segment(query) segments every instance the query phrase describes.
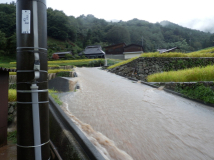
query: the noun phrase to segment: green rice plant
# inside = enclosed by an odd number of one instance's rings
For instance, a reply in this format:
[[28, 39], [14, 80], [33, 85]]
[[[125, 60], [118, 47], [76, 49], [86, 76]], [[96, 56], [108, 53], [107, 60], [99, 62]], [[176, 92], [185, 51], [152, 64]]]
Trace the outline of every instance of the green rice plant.
[[48, 65], [48, 67], [61, 67], [58, 65]]
[[12, 102], [17, 101], [17, 94], [16, 89], [9, 89], [8, 92], [8, 102]]
[[116, 67], [119, 66], [126, 64], [140, 57], [133, 57], [133, 58], [120, 62], [109, 67], [106, 69], [111, 69]]
[[9, 75], [16, 75], [16, 72], [9, 72]]
[[209, 66], [203, 67], [198, 67], [187, 69], [175, 71], [172, 71], [160, 73], [156, 73], [148, 76], [147, 79], [148, 82], [184, 82], [201, 81], [213, 81], [214, 79], [214, 66], [210, 65]]
[[162, 57], [163, 59], [163, 57], [167, 58], [174, 57], [188, 57], [187, 54], [178, 52], [172, 52], [164, 53], [160, 54], [159, 52], [148, 52], [150, 53], [145, 53], [141, 54], [140, 58], [141, 57]]
[[48, 73], [52, 73], [65, 72], [70, 72], [72, 70], [70, 69], [56, 69], [52, 70], [48, 70]]

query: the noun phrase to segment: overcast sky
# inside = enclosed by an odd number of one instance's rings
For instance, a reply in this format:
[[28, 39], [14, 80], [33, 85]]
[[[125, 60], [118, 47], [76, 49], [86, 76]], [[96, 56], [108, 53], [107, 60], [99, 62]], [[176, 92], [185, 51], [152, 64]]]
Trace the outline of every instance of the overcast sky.
[[[214, 32], [214, 13], [213, 8], [214, 4], [214, 0], [152, 0], [133, 0], [129, 1], [121, 0], [109, 0], [105, 1], [97, 0], [74, 0], [76, 1], [68, 0], [47, 0], [47, 7], [51, 7], [51, 8], [64, 11], [65, 14], [69, 16], [70, 15], [77, 17], [81, 15], [93, 14], [95, 17], [100, 18], [107, 20], [120, 20], [127, 21], [136, 18], [148, 21], [153, 23], [158, 22], [165, 20], [187, 27], [194, 29], [199, 29], [204, 30], [208, 28]], [[11, 2], [13, 0], [0, 0], [0, 4], [1, 3]]]

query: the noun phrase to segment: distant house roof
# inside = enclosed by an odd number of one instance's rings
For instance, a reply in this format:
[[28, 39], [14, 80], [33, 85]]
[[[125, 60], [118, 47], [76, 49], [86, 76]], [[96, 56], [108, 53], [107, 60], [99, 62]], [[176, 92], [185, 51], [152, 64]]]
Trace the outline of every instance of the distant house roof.
[[126, 45], [123, 41], [123, 43], [116, 44], [104, 47], [102, 48], [107, 48], [116, 46], [124, 44], [126, 47]]
[[130, 44], [124, 47], [125, 48], [132, 46], [135, 46], [142, 47], [142, 45], [134, 44]]
[[12, 69], [0, 67], [0, 71], [12, 72], [16, 72], [16, 69]]
[[180, 49], [177, 47], [173, 47], [175, 48], [167, 49], [158, 49], [156, 50], [160, 53], [163, 53], [170, 52], [176, 49]]
[[105, 55], [105, 54], [104, 50], [103, 52], [101, 46], [99, 45], [95, 45], [91, 46], [87, 46], [84, 51], [79, 54], [92, 55], [100, 54]]
[[63, 54], [71, 54], [71, 52], [69, 51], [67, 52], [57, 52], [53, 54], [57, 54], [60, 55]]

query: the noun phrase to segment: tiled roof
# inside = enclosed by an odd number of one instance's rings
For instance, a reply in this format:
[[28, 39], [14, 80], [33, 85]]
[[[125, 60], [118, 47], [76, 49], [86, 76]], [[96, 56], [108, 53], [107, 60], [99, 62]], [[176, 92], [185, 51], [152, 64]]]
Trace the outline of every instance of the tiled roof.
[[0, 71], [11, 72], [16, 72], [16, 69], [12, 69], [0, 67]]

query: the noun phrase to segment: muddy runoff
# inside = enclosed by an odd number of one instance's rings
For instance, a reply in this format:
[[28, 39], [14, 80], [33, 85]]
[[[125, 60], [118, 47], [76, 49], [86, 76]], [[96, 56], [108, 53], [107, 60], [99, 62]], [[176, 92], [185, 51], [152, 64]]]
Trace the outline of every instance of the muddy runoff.
[[148, 86], [133, 82], [117, 75], [95, 68], [76, 68], [81, 89], [74, 93], [69, 92], [61, 94], [61, 100], [65, 103], [62, 107], [65, 111], [74, 121], [104, 156], [107, 159], [124, 160], [128, 159], [141, 160], [145, 159], [154, 160], [152, 159], [169, 160], [176, 159], [195, 160], [204, 159], [208, 160], [214, 159], [214, 108], [209, 107], [168, 93], [160, 89], [155, 89]]

